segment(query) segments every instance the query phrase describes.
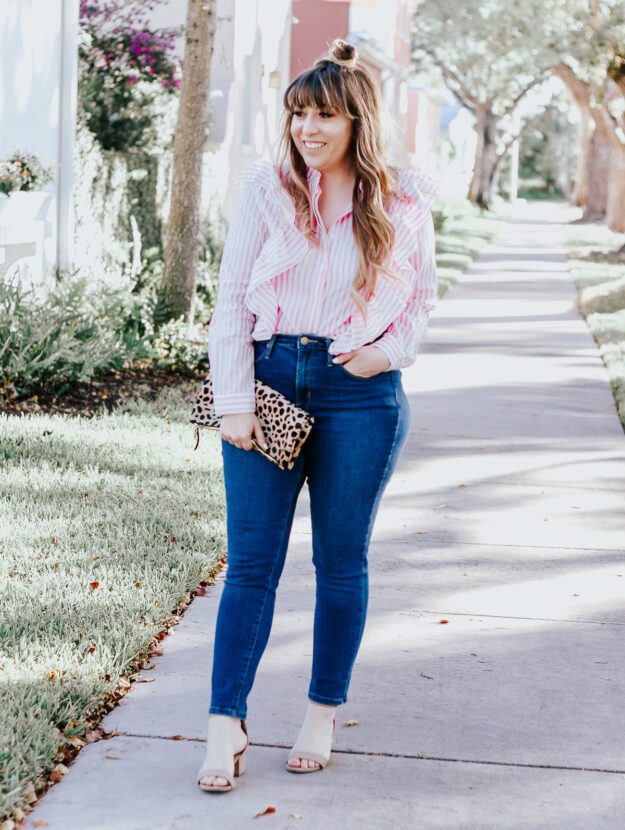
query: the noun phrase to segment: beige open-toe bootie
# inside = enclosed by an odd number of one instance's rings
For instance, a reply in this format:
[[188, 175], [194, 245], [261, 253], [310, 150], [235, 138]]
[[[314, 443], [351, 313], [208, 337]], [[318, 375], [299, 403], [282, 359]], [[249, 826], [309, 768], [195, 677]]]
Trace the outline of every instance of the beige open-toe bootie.
[[[241, 719], [241, 726], [246, 736], [247, 740], [246, 744], [242, 751], [234, 755], [234, 773], [232, 777], [229, 772], [223, 769], [213, 768], [202, 766], [198, 772], [198, 786], [203, 790], [209, 792], [227, 792], [234, 789], [236, 785], [234, 779], [245, 772], [245, 754], [249, 746], [249, 739], [247, 731], [246, 722]], [[217, 776], [223, 778], [228, 782], [225, 786], [207, 785], [202, 783], [202, 779], [211, 776]]]
[[[327, 765], [330, 759], [330, 754], [326, 757], [316, 753], [303, 750], [296, 750], [293, 748], [290, 752], [286, 764], [286, 769], [291, 772], [296, 773], [309, 773], [321, 770]], [[300, 767], [290, 766], [288, 762], [295, 759], [313, 761], [320, 765], [315, 767]], [[335, 719], [333, 719], [333, 735], [335, 727]]]

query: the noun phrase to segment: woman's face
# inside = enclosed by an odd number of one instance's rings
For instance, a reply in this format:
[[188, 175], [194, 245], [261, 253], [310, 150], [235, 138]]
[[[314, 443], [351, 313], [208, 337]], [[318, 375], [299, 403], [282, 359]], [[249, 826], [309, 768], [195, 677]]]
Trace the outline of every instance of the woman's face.
[[341, 112], [329, 110], [319, 110], [309, 107], [294, 111], [291, 122], [291, 135], [297, 149], [307, 166], [323, 172], [327, 172], [353, 165], [349, 150], [352, 134], [352, 121]]

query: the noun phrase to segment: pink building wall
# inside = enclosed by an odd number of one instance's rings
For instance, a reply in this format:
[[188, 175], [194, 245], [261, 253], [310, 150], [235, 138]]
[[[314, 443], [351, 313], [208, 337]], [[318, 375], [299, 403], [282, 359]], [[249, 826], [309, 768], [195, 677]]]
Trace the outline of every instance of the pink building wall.
[[299, 22], [293, 22], [291, 33], [291, 53], [290, 76], [291, 80], [310, 66], [327, 51], [328, 45], [336, 38], [347, 38], [349, 27], [349, 16], [350, 4], [349, 0], [293, 0], [293, 17]]

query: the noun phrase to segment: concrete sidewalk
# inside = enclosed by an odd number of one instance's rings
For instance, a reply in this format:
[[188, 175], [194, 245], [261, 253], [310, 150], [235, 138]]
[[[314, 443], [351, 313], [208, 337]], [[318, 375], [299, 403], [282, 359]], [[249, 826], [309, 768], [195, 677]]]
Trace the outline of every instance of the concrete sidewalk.
[[[577, 308], [555, 223], [577, 215], [565, 206], [535, 204], [515, 207], [513, 219], [436, 309], [420, 358], [403, 376], [414, 414], [411, 440], [383, 501], [370, 552], [371, 587], [368, 621], [347, 704], [339, 709], [334, 754], [326, 771], [300, 777], [287, 773], [283, 766], [304, 714], [311, 658], [314, 588], [306, 494], [302, 494], [278, 598], [272, 634], [250, 700], [248, 770], [233, 793], [216, 796], [199, 791], [194, 778], [204, 756], [213, 629], [221, 583], [193, 602], [149, 674], [156, 682], [136, 685], [103, 723], [120, 736], [84, 747], [62, 783], [53, 787], [26, 820], [43, 819], [52, 830], [237, 830], [248, 827], [461, 830], [621, 830], [625, 820], [625, 748], [622, 727], [625, 615], [625, 442], [605, 370]], [[254, 814], [271, 804], [277, 812], [254, 820]]]

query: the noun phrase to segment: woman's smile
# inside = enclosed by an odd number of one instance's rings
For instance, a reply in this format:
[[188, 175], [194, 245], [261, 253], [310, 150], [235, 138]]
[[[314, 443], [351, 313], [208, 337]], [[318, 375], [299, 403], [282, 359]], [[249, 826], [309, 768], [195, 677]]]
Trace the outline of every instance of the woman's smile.
[[352, 121], [341, 112], [329, 110], [320, 110], [307, 106], [293, 112], [291, 123], [291, 135], [298, 151], [307, 165], [323, 171], [327, 171], [343, 167], [349, 159], [349, 151], [352, 134]]

